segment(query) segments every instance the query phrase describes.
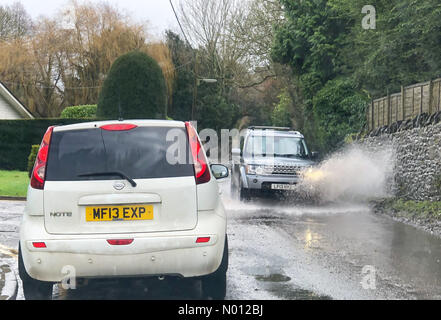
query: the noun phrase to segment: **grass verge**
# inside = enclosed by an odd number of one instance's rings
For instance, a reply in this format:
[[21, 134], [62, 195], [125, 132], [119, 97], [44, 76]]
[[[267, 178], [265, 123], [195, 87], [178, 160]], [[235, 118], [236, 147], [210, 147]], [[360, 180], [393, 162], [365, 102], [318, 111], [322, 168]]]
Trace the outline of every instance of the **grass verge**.
[[374, 206], [377, 211], [388, 211], [397, 217], [401, 217], [411, 219], [421, 219], [436, 220], [441, 221], [441, 201], [420, 201], [397, 199], [383, 199], [374, 202]]
[[0, 170], [0, 196], [19, 197], [26, 197], [29, 180], [28, 173], [21, 171], [8, 171]]
[[425, 218], [432, 219], [441, 220], [441, 201], [416, 201], [397, 199], [391, 203], [391, 208], [397, 212], [401, 212], [404, 215], [414, 218]]
[[383, 199], [371, 202], [373, 210], [378, 214], [382, 214], [390, 216], [397, 220], [424, 230], [441, 237], [441, 201], [418, 201], [398, 199]]

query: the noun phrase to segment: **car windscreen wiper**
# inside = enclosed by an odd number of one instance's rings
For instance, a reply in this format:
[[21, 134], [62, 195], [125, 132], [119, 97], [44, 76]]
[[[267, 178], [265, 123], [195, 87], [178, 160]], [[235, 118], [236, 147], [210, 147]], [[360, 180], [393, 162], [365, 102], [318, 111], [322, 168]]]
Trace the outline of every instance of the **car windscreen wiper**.
[[293, 154], [274, 154], [275, 157], [286, 157], [290, 158], [294, 157], [299, 158], [303, 157], [301, 155]]
[[90, 173], [86, 173], [78, 175], [78, 177], [93, 177], [106, 176], [110, 176], [115, 175], [123, 178], [127, 180], [132, 186], [132, 187], [136, 187], [137, 185], [135, 181], [131, 178], [122, 172], [120, 171], [113, 171], [109, 172], [102, 172]]

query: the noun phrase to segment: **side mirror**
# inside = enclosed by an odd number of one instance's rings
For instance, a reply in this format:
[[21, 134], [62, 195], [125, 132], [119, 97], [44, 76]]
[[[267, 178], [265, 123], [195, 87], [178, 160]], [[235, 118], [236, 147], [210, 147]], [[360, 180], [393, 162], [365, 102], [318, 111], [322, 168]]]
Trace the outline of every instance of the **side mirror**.
[[314, 152], [311, 152], [311, 158], [314, 160], [318, 160], [320, 155], [320, 153], [316, 151], [312, 151]]
[[210, 166], [214, 177], [217, 179], [221, 179], [226, 178], [229, 176], [229, 171], [227, 167], [223, 165], [217, 164], [213, 164]]

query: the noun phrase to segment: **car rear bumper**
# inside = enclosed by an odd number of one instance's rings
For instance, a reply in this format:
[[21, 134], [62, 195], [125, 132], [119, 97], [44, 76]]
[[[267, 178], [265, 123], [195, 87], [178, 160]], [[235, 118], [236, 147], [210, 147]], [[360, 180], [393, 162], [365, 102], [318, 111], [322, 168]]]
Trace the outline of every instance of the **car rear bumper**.
[[253, 175], [246, 175], [248, 189], [269, 190], [271, 189], [271, 184], [296, 184], [299, 182], [299, 178], [296, 176], [283, 176], [271, 175], [267, 176]]
[[[226, 228], [226, 219], [210, 211], [199, 213], [199, 221], [197, 227], [190, 231], [141, 234], [82, 235], [65, 238], [61, 235], [50, 235], [44, 231], [44, 222], [43, 217], [28, 217], [23, 221], [21, 231], [21, 251], [26, 271], [32, 278], [42, 281], [59, 282], [68, 277], [89, 278], [160, 276], [171, 275], [185, 277], [195, 277], [210, 274], [217, 270], [221, 262], [224, 248]], [[134, 239], [130, 245], [111, 245], [106, 241], [110, 239]], [[211, 237], [208, 243], [195, 243], [198, 237]], [[35, 248], [32, 242], [45, 242], [46, 248]], [[39, 223], [42, 228], [35, 228]], [[29, 233], [38, 229], [39, 232]]]

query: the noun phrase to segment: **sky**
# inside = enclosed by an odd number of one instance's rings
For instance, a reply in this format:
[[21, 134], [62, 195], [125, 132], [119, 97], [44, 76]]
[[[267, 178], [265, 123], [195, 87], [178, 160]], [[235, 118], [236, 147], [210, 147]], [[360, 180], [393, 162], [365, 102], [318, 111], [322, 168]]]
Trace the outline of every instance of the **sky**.
[[[91, 2], [100, 2], [104, 1], [113, 4], [124, 11], [126, 10], [137, 21], [149, 21], [150, 32], [153, 36], [160, 37], [166, 29], [171, 29], [177, 32], [179, 30], [177, 22], [170, 5], [169, 0], [88, 0]], [[9, 5], [16, 2], [21, 2], [30, 16], [34, 19], [41, 15], [52, 16], [69, 3], [69, 0], [0, 0], [0, 5]], [[178, 4], [178, 0], [172, 0], [176, 9]], [[79, 4], [85, 1], [79, 0]]]

